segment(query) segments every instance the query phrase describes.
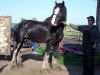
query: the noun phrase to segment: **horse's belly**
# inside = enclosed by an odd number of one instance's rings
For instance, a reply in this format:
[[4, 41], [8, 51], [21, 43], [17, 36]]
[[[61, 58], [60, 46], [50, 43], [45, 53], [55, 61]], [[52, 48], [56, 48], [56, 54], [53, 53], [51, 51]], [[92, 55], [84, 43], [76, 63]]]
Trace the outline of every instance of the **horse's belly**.
[[28, 39], [32, 40], [33, 41], [41, 43], [42, 42], [46, 42], [50, 37], [49, 30], [45, 28], [47, 27], [44, 27], [37, 25], [39, 26], [34, 27], [28, 31]]

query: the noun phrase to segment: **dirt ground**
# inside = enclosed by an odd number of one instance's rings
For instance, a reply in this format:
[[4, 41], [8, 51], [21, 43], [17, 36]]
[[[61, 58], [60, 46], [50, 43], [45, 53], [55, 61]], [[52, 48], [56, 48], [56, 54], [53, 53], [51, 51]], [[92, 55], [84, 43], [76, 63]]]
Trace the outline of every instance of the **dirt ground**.
[[62, 65], [60, 65], [62, 69], [63, 70], [58, 71], [60, 70], [52, 70], [47, 72], [43, 72], [41, 71], [42, 63], [42, 58], [43, 60], [42, 55], [35, 53], [37, 52], [32, 52], [30, 48], [23, 48], [21, 52], [23, 61], [23, 66], [18, 68], [10, 69], [10, 60], [12, 59], [9, 58], [8, 62], [4, 56], [0, 56], [2, 57], [0, 60], [0, 75], [62, 75], [60, 74], [67, 75], [65, 74], [69, 75], [66, 73], [68, 73], [66, 67], [65, 67]]
[[[48, 72], [43, 72], [41, 71], [42, 61], [43, 57], [42, 59], [42, 55], [36, 53], [30, 50], [32, 49], [29, 48], [24, 48], [20, 51], [23, 51], [21, 52], [23, 61], [23, 66], [18, 68], [13, 68], [15, 69], [10, 70], [10, 62], [11, 58], [7, 58], [10, 60], [7, 60], [4, 56], [0, 56], [0, 75], [82, 75], [82, 67], [81, 66], [77, 66], [65, 65], [60, 65], [61, 69], [62, 70], [52, 70]], [[95, 74], [96, 75], [100, 75], [100, 67], [96, 67]]]

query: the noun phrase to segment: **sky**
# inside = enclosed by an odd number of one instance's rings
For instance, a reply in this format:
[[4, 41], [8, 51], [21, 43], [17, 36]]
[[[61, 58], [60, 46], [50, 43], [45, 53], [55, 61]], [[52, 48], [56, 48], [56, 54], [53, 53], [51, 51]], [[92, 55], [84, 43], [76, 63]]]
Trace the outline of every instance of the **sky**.
[[0, 16], [11, 16], [11, 22], [14, 23], [18, 23], [20, 22], [22, 18], [29, 19], [35, 18], [39, 21], [43, 21], [48, 17], [52, 15], [53, 9], [55, 5], [55, 1], [58, 3], [63, 2], [61, 1], [65, 1], [65, 5], [67, 9], [67, 21], [74, 24], [87, 24], [87, 17], [91, 15], [95, 17], [96, 19], [96, 10], [97, 2], [96, 0], [0, 0]]

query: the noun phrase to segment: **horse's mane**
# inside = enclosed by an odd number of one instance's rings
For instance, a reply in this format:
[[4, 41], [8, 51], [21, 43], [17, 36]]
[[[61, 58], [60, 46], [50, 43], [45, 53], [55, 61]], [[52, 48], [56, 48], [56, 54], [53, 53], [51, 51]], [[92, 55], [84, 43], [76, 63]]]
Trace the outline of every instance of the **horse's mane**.
[[24, 25], [26, 21], [27, 23], [27, 20], [22, 20], [21, 22], [15, 25], [15, 31], [20, 30]]
[[44, 22], [49, 23], [50, 23], [51, 19], [51, 15], [50, 17], [47, 17], [44, 21]]

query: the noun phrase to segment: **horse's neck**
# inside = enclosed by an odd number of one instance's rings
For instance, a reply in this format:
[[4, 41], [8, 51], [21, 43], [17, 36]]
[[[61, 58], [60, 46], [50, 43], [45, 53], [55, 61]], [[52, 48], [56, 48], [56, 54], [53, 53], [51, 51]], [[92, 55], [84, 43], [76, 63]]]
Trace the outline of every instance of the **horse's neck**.
[[49, 17], [44, 20], [45, 23], [49, 23], [50, 25], [51, 21], [51, 17]]
[[64, 27], [64, 24], [61, 23], [57, 26], [51, 26], [50, 33], [52, 34], [58, 31], [59, 29], [63, 31]]
[[[51, 16], [47, 18], [44, 20], [44, 22], [49, 24], [51, 27], [50, 28], [50, 32], [51, 34], [56, 32], [59, 28], [63, 30], [64, 28], [64, 24], [61, 23], [57, 26], [52, 26], [51, 21]], [[64, 18], [63, 20], [65, 20]]]

